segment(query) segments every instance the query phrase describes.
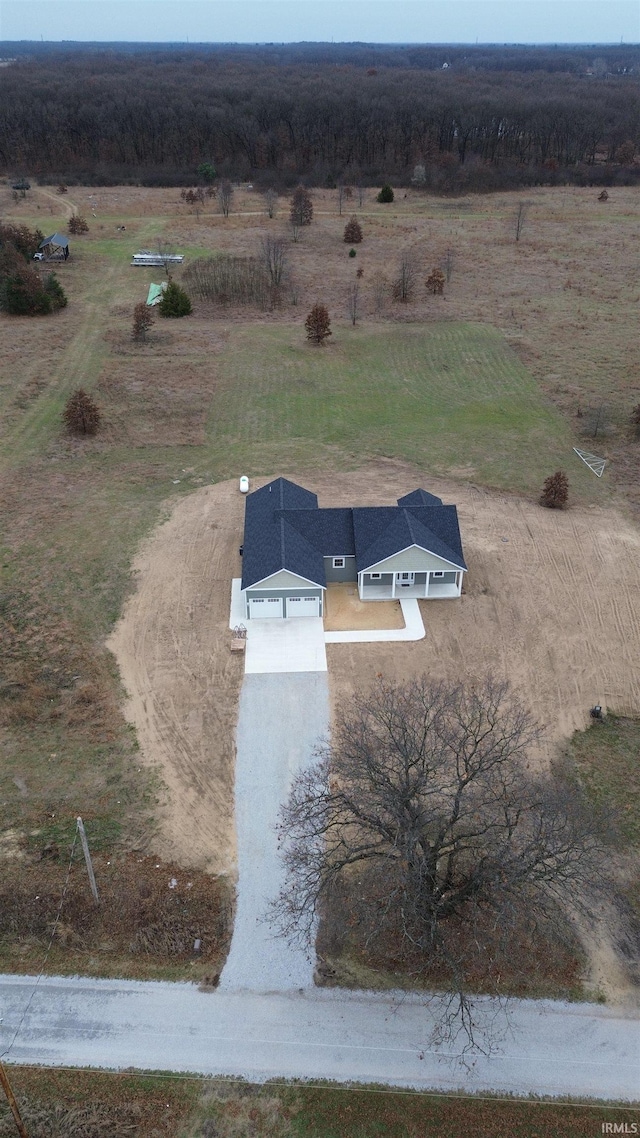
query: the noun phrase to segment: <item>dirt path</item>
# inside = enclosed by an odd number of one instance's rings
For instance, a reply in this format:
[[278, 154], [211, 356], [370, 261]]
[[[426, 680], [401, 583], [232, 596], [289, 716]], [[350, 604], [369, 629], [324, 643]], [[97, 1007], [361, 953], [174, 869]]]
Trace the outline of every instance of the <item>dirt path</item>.
[[[420, 674], [467, 679], [490, 670], [509, 679], [518, 695], [547, 728], [542, 758], [549, 759], [560, 741], [588, 723], [588, 708], [597, 702], [623, 713], [637, 714], [640, 709], [640, 532], [616, 511], [597, 508], [545, 511], [534, 503], [462, 484], [439, 482], [396, 462], [379, 462], [358, 472], [318, 477], [302, 472], [290, 475], [319, 494], [320, 505], [389, 504], [419, 484], [457, 504], [469, 570], [465, 595], [458, 601], [422, 602], [427, 637], [417, 642], [328, 645], [330, 686], [334, 700], [373, 681], [378, 672], [395, 679]], [[138, 584], [108, 645], [117, 659], [128, 696], [126, 715], [136, 726], [144, 761], [157, 766], [169, 791], [159, 813], [158, 854], [215, 872], [235, 871], [233, 800], [235, 715], [244, 662], [229, 652], [228, 619], [231, 577], [240, 575], [239, 547], [243, 521], [243, 503], [235, 481], [203, 488], [175, 505], [168, 521], [155, 530], [134, 563]]]
[[243, 674], [243, 659], [231, 654], [228, 628], [231, 576], [240, 574], [238, 547], [243, 521], [243, 503], [235, 482], [208, 487], [177, 503], [169, 519], [153, 533], [133, 563], [138, 585], [107, 645], [117, 658], [127, 696], [126, 716], [136, 727], [144, 761], [156, 767], [168, 790], [156, 815], [160, 826], [155, 848], [163, 858], [216, 873], [235, 872], [235, 841], [233, 796], [237, 699]]
[[43, 187], [38, 187], [37, 193], [55, 202], [57, 206], [62, 208], [66, 211], [68, 218], [72, 217], [74, 213], [79, 212], [77, 204], [65, 195], [61, 195], [52, 191], [48, 190]]

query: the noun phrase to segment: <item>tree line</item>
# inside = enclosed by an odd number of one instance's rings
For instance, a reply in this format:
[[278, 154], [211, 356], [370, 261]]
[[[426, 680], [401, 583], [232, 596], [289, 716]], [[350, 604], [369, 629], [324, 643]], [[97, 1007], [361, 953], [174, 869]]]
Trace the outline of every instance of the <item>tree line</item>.
[[511, 71], [499, 68], [500, 52], [496, 48], [493, 69], [456, 63], [432, 71], [416, 62], [414, 49], [388, 49], [395, 63], [365, 67], [376, 55], [363, 56], [359, 64], [321, 44], [324, 54], [304, 56], [301, 46], [293, 61], [283, 48], [190, 51], [49, 51], [20, 57], [0, 74], [0, 164], [12, 175], [103, 183], [133, 180], [149, 184], [193, 185], [197, 168], [207, 162], [223, 177], [291, 187], [302, 177], [314, 185], [331, 185], [340, 181], [378, 183], [388, 177], [407, 185], [417, 164], [425, 169], [424, 186], [435, 190], [488, 189], [543, 182], [633, 182], [640, 174], [634, 155], [640, 151], [640, 72], [633, 52], [594, 60], [586, 70], [516, 69], [517, 53], [503, 56]]

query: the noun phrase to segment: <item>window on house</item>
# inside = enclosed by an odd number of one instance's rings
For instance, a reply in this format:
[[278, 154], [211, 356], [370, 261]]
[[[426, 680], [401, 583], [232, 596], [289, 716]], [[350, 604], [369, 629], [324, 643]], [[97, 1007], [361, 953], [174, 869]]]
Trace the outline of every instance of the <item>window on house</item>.
[[333, 568], [340, 569], [345, 567], [345, 557], [333, 557]]
[[444, 576], [444, 571], [435, 571], [433, 572], [432, 573], [432, 577], [435, 578], [443, 578]]
[[380, 580], [383, 574], [379, 573], [372, 573], [369, 575], [371, 580]]

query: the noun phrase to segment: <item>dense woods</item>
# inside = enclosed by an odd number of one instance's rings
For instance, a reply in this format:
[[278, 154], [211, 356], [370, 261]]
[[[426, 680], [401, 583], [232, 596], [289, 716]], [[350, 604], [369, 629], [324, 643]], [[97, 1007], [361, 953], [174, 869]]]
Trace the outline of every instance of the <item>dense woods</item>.
[[640, 48], [452, 48], [314, 44], [254, 47], [178, 47], [92, 46], [6, 45], [3, 53], [16, 59], [0, 72], [0, 162], [8, 174], [102, 183], [132, 180], [150, 184], [194, 184], [205, 164], [212, 164], [220, 178], [249, 178], [261, 185], [293, 186], [302, 177], [311, 184], [330, 185], [345, 177], [350, 183], [379, 183], [387, 177], [408, 185], [417, 163], [424, 167], [424, 186], [433, 190], [490, 189], [557, 180], [607, 184], [640, 178], [635, 156], [640, 150]]

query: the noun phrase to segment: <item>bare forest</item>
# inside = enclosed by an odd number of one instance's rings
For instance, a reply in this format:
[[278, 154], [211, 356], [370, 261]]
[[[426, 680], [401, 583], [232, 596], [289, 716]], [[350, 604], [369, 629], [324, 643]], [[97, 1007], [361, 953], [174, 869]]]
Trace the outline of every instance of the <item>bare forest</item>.
[[149, 185], [193, 185], [199, 168], [202, 179], [249, 179], [262, 185], [294, 186], [302, 177], [315, 186], [374, 184], [388, 178], [440, 192], [484, 191], [536, 184], [634, 184], [640, 173], [635, 157], [640, 150], [639, 48], [515, 48], [379, 47], [363, 45], [304, 45], [248, 47], [121, 45], [108, 51], [98, 45], [63, 46], [28, 44], [0, 75], [0, 162], [8, 173], [73, 183], [113, 184], [134, 181]]

